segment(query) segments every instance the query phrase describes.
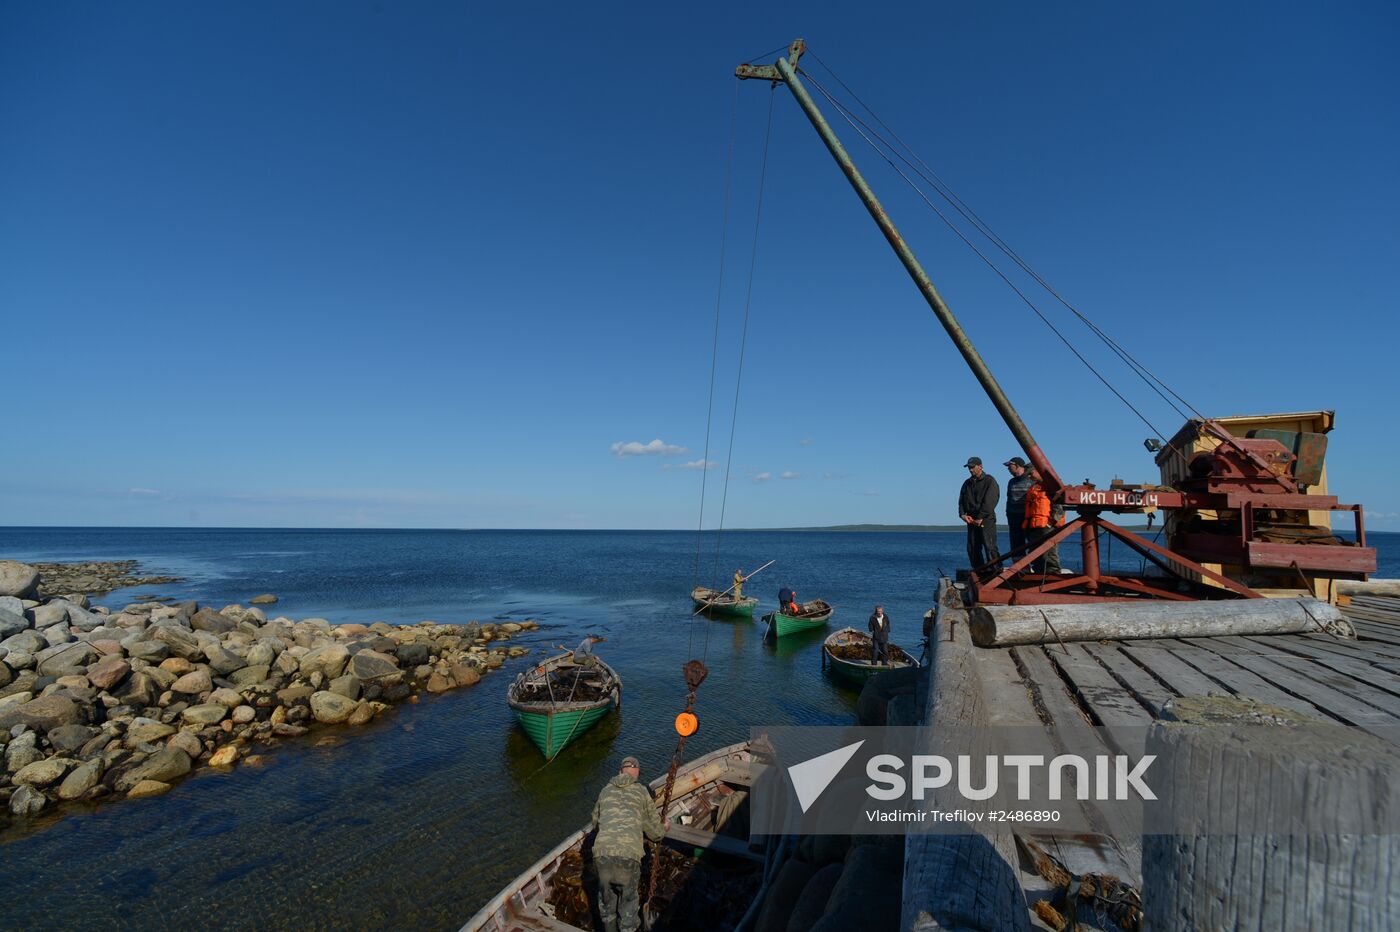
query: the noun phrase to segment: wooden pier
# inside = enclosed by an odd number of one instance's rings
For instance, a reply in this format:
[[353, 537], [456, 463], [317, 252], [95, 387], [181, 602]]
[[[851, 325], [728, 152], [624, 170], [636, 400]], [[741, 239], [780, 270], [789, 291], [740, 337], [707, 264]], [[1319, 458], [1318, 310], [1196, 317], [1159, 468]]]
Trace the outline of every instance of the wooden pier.
[[[1217, 696], [1247, 698], [1393, 740], [1400, 718], [1400, 598], [1354, 595], [1342, 610], [1357, 632], [1356, 641], [1321, 633], [1169, 639], [1099, 641], [983, 649], [972, 644], [960, 590], [943, 580], [930, 637], [929, 685], [923, 719], [931, 734], [929, 750], [935, 753], [939, 727], [1029, 726], [1052, 729], [1058, 742], [1078, 753], [1110, 753], [1094, 726], [1148, 726], [1161, 717], [1163, 707], [1176, 697]], [[1143, 890], [1143, 841], [1141, 837], [1075, 836], [945, 835], [913, 834], [907, 840], [902, 928], [980, 930], [1051, 928], [1031, 911], [1037, 901], [1051, 899], [1061, 887], [1035, 869], [1036, 855], [1052, 847], [1063, 866], [1076, 875], [1112, 875], [1139, 892]], [[1400, 855], [1395, 836], [1379, 836], [1379, 862], [1346, 864], [1349, 886], [1370, 885], [1372, 890], [1295, 891], [1287, 897], [1367, 898], [1369, 912], [1400, 923]], [[1278, 912], [1297, 918], [1298, 906], [1260, 901], [1227, 904], [1234, 928], [1303, 928], [1289, 921], [1279, 922]], [[1078, 916], [1083, 928], [1119, 929], [1111, 919], [1081, 907]], [[1244, 882], [1216, 899], [1251, 896]]]

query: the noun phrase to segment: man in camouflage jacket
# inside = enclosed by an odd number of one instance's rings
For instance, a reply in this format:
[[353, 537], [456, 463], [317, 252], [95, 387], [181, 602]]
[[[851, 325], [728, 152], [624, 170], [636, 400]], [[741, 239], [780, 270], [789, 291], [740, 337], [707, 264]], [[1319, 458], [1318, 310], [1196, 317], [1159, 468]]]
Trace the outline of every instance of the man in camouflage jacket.
[[641, 860], [643, 856], [643, 835], [657, 842], [664, 836], [664, 828], [651, 795], [645, 785], [639, 783], [640, 765], [636, 757], [623, 758], [620, 772], [601, 790], [591, 817], [598, 830], [593, 845], [593, 856], [599, 879], [599, 909], [606, 932], [636, 932], [639, 926], [639, 885]]

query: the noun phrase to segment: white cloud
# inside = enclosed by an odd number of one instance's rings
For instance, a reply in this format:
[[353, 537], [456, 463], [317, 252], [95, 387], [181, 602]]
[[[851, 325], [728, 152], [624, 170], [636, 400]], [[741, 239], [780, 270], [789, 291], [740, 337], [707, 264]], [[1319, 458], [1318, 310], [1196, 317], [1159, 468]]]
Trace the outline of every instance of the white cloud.
[[128, 494], [136, 496], [159, 496], [162, 494], [160, 490], [145, 488], [129, 488]]
[[761, 472], [752, 477], [755, 483], [761, 483], [769, 481], [772, 477], [770, 472]]
[[864, 491], [857, 491], [852, 493], [854, 494], [864, 496], [876, 496], [880, 495], [880, 492], [875, 490], [866, 490]]
[[814, 440], [810, 438], [805, 438], [799, 441], [801, 446], [809, 446], [813, 444]]
[[799, 478], [800, 473], [793, 471], [784, 471], [779, 478], [782, 479], [787, 480]]
[[636, 441], [626, 442], [614, 442], [610, 448], [612, 453], [619, 457], [625, 457], [641, 455], [652, 455], [675, 456], [682, 455], [689, 452], [687, 448], [678, 445], [668, 444], [658, 438], [645, 444]]
[[827, 480], [838, 480], [848, 478], [852, 473], [838, 473], [829, 471], [824, 473], [824, 478]]
[[699, 470], [710, 470], [716, 468], [718, 464], [716, 461], [707, 461], [702, 459], [683, 463], [676, 464], [668, 463], [662, 465], [662, 469]]

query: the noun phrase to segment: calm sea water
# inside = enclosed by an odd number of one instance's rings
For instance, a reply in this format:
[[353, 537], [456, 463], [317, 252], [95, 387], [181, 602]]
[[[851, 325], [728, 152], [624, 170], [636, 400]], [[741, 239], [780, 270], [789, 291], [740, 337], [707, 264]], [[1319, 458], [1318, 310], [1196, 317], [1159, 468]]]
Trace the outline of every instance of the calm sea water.
[[[685, 703], [681, 663], [702, 656], [712, 672], [698, 694], [699, 735], [690, 740], [688, 757], [746, 738], [753, 724], [838, 724], [850, 721], [857, 694], [820, 676], [820, 632], [771, 647], [762, 642], [762, 624], [691, 619], [688, 592], [697, 578], [694, 532], [0, 529], [0, 557], [40, 561], [139, 559], [147, 572], [181, 575], [184, 583], [154, 587], [158, 594], [222, 605], [271, 591], [281, 598], [274, 610], [294, 618], [321, 616], [336, 622], [538, 620], [542, 627], [512, 642], [542, 651], [596, 632], [609, 638], [598, 650], [624, 677], [623, 706], [546, 766], [504, 705], [505, 686], [529, 659], [516, 660], [471, 688], [401, 706], [331, 747], [293, 741], [265, 755], [265, 764], [190, 778], [164, 797], [67, 812], [35, 832], [0, 843], [0, 919], [27, 928], [147, 928], [180, 924], [261, 929], [385, 925], [454, 930], [512, 877], [586, 820], [596, 793], [626, 753], [641, 757], [647, 779], [664, 771], [675, 744], [670, 722]], [[940, 574], [965, 563], [962, 533], [726, 533], [716, 574], [714, 535], [704, 538], [699, 581], [707, 583], [776, 559], [747, 589], [770, 611], [782, 584], [837, 606], [833, 626], [861, 626], [877, 600], [894, 619], [894, 640], [918, 651], [919, 626]], [[1382, 576], [1400, 576], [1400, 535], [1377, 534]], [[99, 600], [119, 606], [152, 587], [140, 587]]]

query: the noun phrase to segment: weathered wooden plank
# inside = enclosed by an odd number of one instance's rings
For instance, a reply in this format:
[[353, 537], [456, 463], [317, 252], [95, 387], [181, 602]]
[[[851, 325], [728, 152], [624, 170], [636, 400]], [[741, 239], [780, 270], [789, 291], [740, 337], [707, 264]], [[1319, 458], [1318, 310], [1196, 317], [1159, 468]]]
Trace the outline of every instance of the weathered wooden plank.
[[1202, 641], [1200, 646], [1189, 647], [1174, 652], [1180, 659], [1226, 685], [1234, 694], [1300, 712], [1311, 717], [1332, 720], [1336, 718], [1314, 704], [1279, 688], [1276, 684], [1255, 673], [1256, 662], [1262, 659], [1257, 655], [1249, 656], [1245, 662], [1249, 664], [1248, 669], [1209, 649], [1209, 641]]
[[1085, 705], [1100, 724], [1107, 726], [1144, 726], [1150, 724], [1153, 717], [1133, 695], [1116, 680], [1080, 644], [1069, 644], [1062, 650], [1055, 648], [1046, 652], [1050, 661], [1070, 683], [1081, 705]]
[[665, 842], [681, 849], [692, 848], [699, 848], [726, 855], [762, 862], [765, 858], [762, 853], [752, 851], [746, 841], [683, 825], [673, 823], [666, 826]]
[[[1310, 704], [1331, 718], [1337, 718], [1369, 730], [1379, 729], [1382, 736], [1386, 734], [1385, 729], [1393, 730], [1400, 720], [1360, 701], [1335, 688], [1319, 683], [1278, 664], [1265, 656], [1256, 656], [1248, 660], [1250, 670], [1240, 670], [1253, 679], [1266, 678], [1276, 695], [1288, 697], [1289, 703], [1256, 695], [1252, 696], [1263, 701], [1306, 712], [1306, 707], [1296, 704], [1302, 702]], [[1208, 640], [1200, 650], [1210, 655]], [[1221, 655], [1214, 654], [1223, 660], [1230, 661]]]
[[1313, 658], [1303, 658], [1280, 653], [1262, 655], [1273, 664], [1292, 671], [1313, 681], [1332, 688], [1344, 695], [1351, 697], [1390, 715], [1400, 724], [1400, 697], [1381, 688], [1375, 681], [1377, 674], [1355, 676], [1348, 672], [1339, 671]]
[[1365, 581], [1355, 580], [1337, 580], [1336, 585], [1336, 591], [1341, 594], [1380, 600], [1388, 598], [1400, 597], [1400, 579], [1389, 579], [1373, 578]]
[[1400, 694], [1400, 677], [1391, 678], [1384, 676], [1388, 671], [1377, 665], [1374, 659], [1336, 651], [1321, 647], [1311, 640], [1291, 637], [1249, 637], [1229, 640], [1238, 640], [1241, 644], [1254, 645], [1257, 651], [1267, 656], [1281, 654], [1308, 658], [1354, 677], [1365, 678], [1375, 681], [1377, 676], [1383, 679], [1375, 684]]
[[1379, 659], [1387, 659], [1393, 661], [1400, 660], [1400, 649], [1382, 642], [1360, 639], [1354, 641], [1339, 639], [1321, 633], [1300, 636], [1314, 641], [1320, 645], [1339, 650], [1349, 650], [1360, 655], [1369, 657], [1373, 656]]
[[1123, 654], [1116, 645], [1089, 642], [1082, 645], [1086, 652], [1107, 668], [1116, 680], [1124, 683], [1140, 702], [1147, 706], [1155, 717], [1159, 717], [1162, 709], [1177, 694], [1161, 683], [1143, 668]]
[[1121, 652], [1133, 661], [1139, 663], [1180, 695], [1231, 695], [1230, 691], [1220, 684], [1212, 680], [1178, 658], [1169, 649], [1154, 646], [1149, 642], [1124, 642], [1117, 645]]
[[1015, 664], [1008, 649], [996, 648], [976, 651], [972, 655], [976, 665], [978, 679], [981, 684], [989, 724], [1011, 726], [1040, 726], [1044, 724], [1032, 700], [1032, 693]]

